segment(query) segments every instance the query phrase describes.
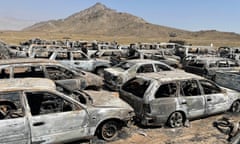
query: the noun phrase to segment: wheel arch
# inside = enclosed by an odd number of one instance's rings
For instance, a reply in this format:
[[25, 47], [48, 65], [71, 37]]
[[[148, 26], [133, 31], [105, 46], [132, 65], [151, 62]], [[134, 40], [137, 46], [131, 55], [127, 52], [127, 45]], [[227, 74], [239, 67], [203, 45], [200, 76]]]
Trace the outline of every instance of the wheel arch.
[[120, 124], [118, 128], [120, 128], [125, 125], [125, 123], [122, 119], [115, 117], [111, 118], [108, 118], [101, 121], [97, 124], [94, 134], [96, 137], [98, 134], [100, 129], [103, 125], [104, 124], [107, 122], [112, 121], [114, 121]]

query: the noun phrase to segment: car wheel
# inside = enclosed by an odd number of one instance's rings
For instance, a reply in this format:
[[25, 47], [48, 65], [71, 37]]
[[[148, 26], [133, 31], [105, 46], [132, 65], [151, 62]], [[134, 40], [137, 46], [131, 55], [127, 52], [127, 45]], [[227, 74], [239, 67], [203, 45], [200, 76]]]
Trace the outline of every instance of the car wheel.
[[100, 129], [100, 133], [99, 133], [101, 138], [107, 141], [111, 141], [116, 138], [118, 134], [118, 130], [119, 130], [117, 122], [113, 121], [108, 121], [104, 123]]
[[98, 75], [102, 77], [104, 76], [104, 68], [97, 68], [96, 73]]
[[181, 127], [183, 124], [184, 117], [183, 117], [182, 113], [178, 112], [175, 112], [171, 114], [168, 120], [168, 123], [171, 128]]
[[240, 101], [237, 101], [233, 102], [233, 103], [230, 110], [232, 111], [230, 112], [240, 112]]

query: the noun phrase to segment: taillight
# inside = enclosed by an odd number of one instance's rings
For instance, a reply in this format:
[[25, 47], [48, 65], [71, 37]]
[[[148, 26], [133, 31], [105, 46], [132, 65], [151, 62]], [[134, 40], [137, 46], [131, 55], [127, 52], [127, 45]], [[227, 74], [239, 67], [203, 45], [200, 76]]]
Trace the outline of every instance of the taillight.
[[146, 113], [151, 113], [151, 108], [149, 104], [143, 104], [143, 111]]

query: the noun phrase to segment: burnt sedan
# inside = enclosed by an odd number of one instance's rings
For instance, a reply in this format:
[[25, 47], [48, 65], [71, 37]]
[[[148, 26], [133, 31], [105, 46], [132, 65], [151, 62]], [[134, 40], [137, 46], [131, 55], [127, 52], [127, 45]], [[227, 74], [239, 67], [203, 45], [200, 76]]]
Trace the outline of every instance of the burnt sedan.
[[184, 67], [184, 70], [187, 72], [193, 73], [198, 75], [203, 76], [207, 78], [215, 81], [216, 71], [225, 71], [234, 70], [238, 70], [240, 69], [239, 64], [238, 62], [233, 60], [219, 57], [207, 57], [201, 56], [203, 57], [198, 57], [193, 60], [186, 63]]
[[[119, 99], [114, 101], [116, 103], [95, 103], [94, 98], [90, 98], [88, 94], [80, 91], [72, 93], [71, 95], [67, 95], [59, 91], [59, 86], [56, 86], [50, 79], [29, 78], [24, 79], [9, 79], [0, 81], [0, 127], [2, 131], [0, 134], [0, 139], [1, 143], [65, 143], [75, 141], [81, 139], [88, 139], [96, 135], [105, 140], [110, 141], [116, 138], [120, 128], [125, 125], [131, 120], [133, 115], [134, 115], [133, 110], [129, 105]], [[84, 104], [83, 99], [87, 98], [92, 99], [92, 104], [90, 101]], [[80, 96], [82, 100], [79, 100]]]
[[138, 59], [136, 60], [129, 60], [122, 62], [119, 64], [111, 68], [108, 68], [104, 69], [104, 84], [109, 88], [112, 90], [118, 90], [119, 88], [124, 82], [138, 74], [143, 73], [148, 73], [166, 71], [172, 71], [175, 69], [166, 64], [158, 61], [152, 60], [142, 59]]
[[240, 93], [232, 90], [222, 88], [218, 86], [213, 82], [196, 75], [184, 72], [179, 72], [177, 73], [169, 71], [169, 72], [156, 73], [146, 74], [142, 74], [135, 77], [126, 82], [120, 89], [120, 98], [124, 100], [134, 108], [136, 114], [137, 120], [139, 120], [141, 124], [149, 126], [169, 125], [171, 127], [179, 127], [185, 124], [190, 119], [194, 119], [206, 116], [223, 112], [230, 110], [234, 112], [240, 112]]
[[101, 88], [103, 83], [103, 79], [100, 77], [94, 74], [80, 70], [76, 70], [63, 65], [58, 62], [53, 60], [43, 59], [21, 58], [23, 59], [18, 59], [0, 60], [0, 79], [22, 78], [32, 77], [43, 78], [47, 78], [61, 83], [73, 89], [99, 89]]

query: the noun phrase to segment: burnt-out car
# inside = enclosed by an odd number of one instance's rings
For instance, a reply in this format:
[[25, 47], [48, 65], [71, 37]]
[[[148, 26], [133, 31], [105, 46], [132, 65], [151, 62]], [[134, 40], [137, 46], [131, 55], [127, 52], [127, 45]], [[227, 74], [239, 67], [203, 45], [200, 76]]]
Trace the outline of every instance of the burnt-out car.
[[109, 88], [112, 90], [118, 90], [119, 88], [124, 82], [138, 74], [143, 73], [159, 72], [164, 71], [171, 71], [175, 69], [166, 64], [158, 61], [153, 60], [141, 59], [137, 59], [135, 60], [130, 60], [124, 61], [117, 65], [111, 68], [108, 68], [104, 69], [104, 84]]
[[78, 69], [90, 72], [103, 76], [103, 69], [111, 66], [111, 65], [109, 60], [95, 59], [97, 58], [93, 59], [89, 58], [87, 54], [80, 50], [74, 50], [58, 49], [55, 49], [51, 50], [47, 50], [36, 52], [35, 52], [33, 57], [38, 59], [39, 55], [41, 59], [42, 58], [42, 54], [45, 53], [45, 58], [52, 59], [50, 60], [55, 60], [71, 68]]
[[168, 65], [169, 65], [175, 68], [180, 67], [180, 57], [173, 55], [173, 53], [169, 50], [162, 49], [159, 49], [155, 50], [138, 50], [139, 54], [139, 58], [144, 59], [151, 59], [165, 63]]
[[80, 70], [75, 70], [65, 66], [54, 60], [42, 59], [21, 58], [21, 59], [0, 60], [0, 79], [19, 78], [33, 77], [44, 78], [48, 78], [52, 80], [60, 82], [65, 85], [73, 89], [97, 89], [101, 88], [103, 83], [103, 79], [100, 77], [94, 74]]
[[136, 114], [137, 120], [139, 120], [142, 125], [152, 126], [167, 125], [171, 127], [179, 127], [185, 124], [188, 120], [195, 119], [223, 112], [230, 110], [234, 112], [240, 112], [240, 93], [232, 90], [222, 88], [218, 86], [213, 82], [202, 77], [182, 71], [177, 73], [173, 71], [157, 73], [142, 74], [135, 77], [124, 83], [120, 90], [120, 98], [124, 100], [134, 108]]
[[240, 69], [239, 64], [238, 62], [233, 60], [219, 57], [207, 57], [201, 56], [203, 57], [198, 57], [193, 60], [192, 60], [185, 64], [184, 69], [187, 72], [193, 73], [198, 75], [203, 76], [209, 79], [214, 80], [215, 80], [216, 71], [225, 71], [234, 70], [238, 70]]
[[82, 92], [74, 93], [75, 97], [67, 95], [57, 90], [57, 88], [53, 81], [48, 79], [32, 78], [26, 78], [24, 79], [9, 79], [0, 81], [0, 129], [1, 127], [0, 139], [1, 143], [57, 143], [66, 143], [82, 139], [89, 139], [96, 135], [103, 139], [103, 140], [110, 141], [116, 138], [121, 127], [126, 125], [131, 120], [134, 113], [132, 108], [120, 99], [114, 103], [106, 105], [103, 103], [93, 103], [83, 104], [77, 98], [88, 94]]

